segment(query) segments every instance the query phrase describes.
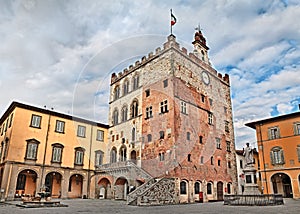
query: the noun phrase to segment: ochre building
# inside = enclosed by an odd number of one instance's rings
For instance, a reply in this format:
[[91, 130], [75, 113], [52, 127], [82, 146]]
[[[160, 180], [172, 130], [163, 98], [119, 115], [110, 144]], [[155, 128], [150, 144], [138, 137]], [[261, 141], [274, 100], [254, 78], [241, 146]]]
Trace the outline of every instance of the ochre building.
[[296, 198], [300, 198], [300, 190], [299, 192], [300, 181], [300, 112], [296, 112], [294, 113], [288, 114], [247, 123], [246, 125], [256, 130], [257, 141], [260, 163], [260, 172], [262, 179], [263, 192], [266, 194], [281, 194], [285, 197]]
[[[133, 189], [144, 188], [145, 195], [140, 195], [138, 201], [152, 199], [156, 197], [153, 191], [160, 192], [151, 187], [154, 178], [169, 178], [175, 180], [175, 186], [170, 187], [177, 197], [175, 202], [186, 203], [198, 201], [210, 201], [223, 200], [223, 195], [237, 193], [237, 176], [235, 156], [235, 148], [229, 76], [220, 74], [211, 66], [208, 56], [208, 49], [206, 41], [200, 30], [195, 33], [193, 44], [194, 48], [193, 53], [189, 53], [185, 47], [181, 48], [174, 35], [169, 35], [162, 48], [157, 48], [154, 53], [150, 53], [118, 74], [113, 73], [111, 77], [109, 111], [108, 147], [105, 154], [108, 162], [96, 169], [96, 175], [99, 187], [99, 198], [127, 199], [126, 197]], [[149, 193], [145, 190], [149, 181]]]
[[96, 184], [94, 170], [97, 165], [103, 164], [104, 151], [106, 147], [107, 131], [108, 126], [103, 124], [98, 123], [49, 110], [28, 105], [17, 102], [13, 102], [9, 107], [0, 120], [0, 185], [1, 191], [0, 195], [2, 200], [11, 200], [25, 196], [37, 196], [43, 189], [50, 193], [52, 198], [94, 198], [96, 194]]

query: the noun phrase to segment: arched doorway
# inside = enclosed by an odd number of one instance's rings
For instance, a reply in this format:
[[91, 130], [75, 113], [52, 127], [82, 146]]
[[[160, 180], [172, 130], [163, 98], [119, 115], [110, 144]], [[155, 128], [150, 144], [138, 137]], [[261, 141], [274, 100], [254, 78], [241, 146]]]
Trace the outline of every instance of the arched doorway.
[[223, 183], [222, 182], [218, 182], [217, 185], [217, 199], [218, 201], [222, 201], [223, 199]]
[[115, 183], [115, 199], [126, 200], [126, 199], [128, 192], [128, 182], [126, 178], [121, 177], [117, 179]]
[[56, 172], [51, 172], [47, 174], [45, 180], [46, 191], [50, 192], [51, 196], [51, 197], [56, 198], [60, 198], [61, 196], [61, 185], [62, 175], [60, 173]]
[[293, 197], [293, 193], [292, 189], [291, 180], [289, 176], [283, 173], [275, 173], [271, 178], [273, 189], [274, 194], [282, 194], [284, 198], [285, 197], [287, 198], [291, 198]]
[[111, 197], [111, 185], [110, 181], [106, 178], [102, 178], [98, 183], [99, 187], [99, 199], [110, 199]]
[[71, 176], [69, 180], [68, 193], [68, 197], [71, 198], [81, 198], [82, 196], [83, 177], [83, 176], [79, 174], [75, 174]]
[[136, 163], [136, 159], [137, 155], [135, 150], [132, 150], [130, 154], [130, 158], [132, 162]]
[[21, 171], [19, 174], [18, 174], [16, 187], [15, 196], [17, 198], [23, 196], [21, 195], [26, 195], [35, 196], [36, 192], [36, 183], [37, 175], [35, 171], [29, 169]]

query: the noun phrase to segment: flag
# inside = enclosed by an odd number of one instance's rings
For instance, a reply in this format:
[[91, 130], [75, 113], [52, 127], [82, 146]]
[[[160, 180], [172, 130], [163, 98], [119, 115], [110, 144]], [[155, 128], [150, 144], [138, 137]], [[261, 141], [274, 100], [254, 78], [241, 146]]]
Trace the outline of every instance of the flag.
[[175, 24], [177, 21], [176, 17], [172, 14], [172, 11], [171, 13], [171, 26], [175, 25]]

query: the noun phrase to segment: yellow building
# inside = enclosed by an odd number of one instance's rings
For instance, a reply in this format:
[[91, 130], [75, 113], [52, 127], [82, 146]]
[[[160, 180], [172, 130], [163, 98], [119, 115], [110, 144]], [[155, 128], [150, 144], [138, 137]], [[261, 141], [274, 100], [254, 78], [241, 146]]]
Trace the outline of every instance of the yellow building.
[[94, 169], [104, 162], [108, 126], [106, 125], [60, 113], [47, 109], [39, 108], [16, 102], [13, 102], [6, 111], [0, 120], [0, 175], [1, 199], [10, 200], [26, 195], [37, 196], [43, 187], [49, 192], [53, 198], [94, 198], [97, 185], [94, 177]]
[[263, 189], [265, 194], [279, 193], [286, 197], [300, 198], [300, 193], [299, 189], [300, 181], [300, 112], [299, 112], [289, 114], [248, 123], [246, 125], [256, 130], [256, 132], [260, 164]]

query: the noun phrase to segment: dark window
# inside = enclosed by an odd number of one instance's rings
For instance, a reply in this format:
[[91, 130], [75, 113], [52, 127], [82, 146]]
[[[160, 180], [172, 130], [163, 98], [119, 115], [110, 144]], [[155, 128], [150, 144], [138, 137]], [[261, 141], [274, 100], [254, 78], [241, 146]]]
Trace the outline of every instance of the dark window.
[[61, 163], [62, 159], [62, 154], [64, 146], [58, 143], [54, 143], [56, 144], [52, 144], [52, 158], [51, 162], [60, 163]]
[[152, 136], [153, 135], [149, 134], [147, 136], [147, 141], [150, 142], [152, 141]]
[[270, 140], [275, 139], [276, 139], [280, 138], [280, 134], [279, 127], [271, 127], [273, 128], [269, 128], [268, 131], [268, 136]]
[[84, 161], [84, 150], [85, 152], [84, 148], [78, 147], [76, 148], [75, 149], [75, 157], [74, 164], [77, 165], [83, 165]]
[[59, 133], [64, 133], [65, 127], [65, 122], [58, 120], [56, 120], [56, 126], [55, 131]]
[[133, 79], [133, 90], [136, 90], [139, 86], [139, 76], [135, 76]]
[[77, 134], [77, 136], [81, 137], [85, 137], [86, 131], [86, 127], [84, 126], [78, 125]]
[[195, 194], [199, 194], [200, 190], [200, 183], [199, 182], [195, 182], [194, 187], [194, 192]]
[[168, 112], [168, 102], [169, 101], [165, 100], [161, 102], [160, 105], [160, 113], [164, 113]]
[[187, 140], [190, 140], [190, 132], [187, 132]]
[[201, 100], [204, 104], [205, 100], [205, 96], [201, 94]]
[[203, 144], [203, 136], [199, 136], [199, 143], [202, 144]]
[[39, 142], [35, 140], [27, 140], [26, 154], [25, 159], [34, 160], [38, 159], [37, 158], [38, 146], [40, 142]]
[[41, 121], [42, 117], [37, 115], [32, 115], [31, 122], [30, 126], [36, 128], [40, 128], [41, 126]]
[[240, 160], [240, 168], [243, 169], [243, 160]]
[[211, 157], [211, 165], [214, 165], [214, 159], [215, 158]]
[[104, 141], [104, 131], [101, 130], [97, 130], [97, 135], [96, 140], [99, 141]]
[[117, 125], [118, 123], [118, 109], [115, 109], [113, 113], [113, 125]]
[[99, 166], [103, 164], [103, 162], [104, 152], [99, 150], [100, 151], [95, 151], [95, 166]]
[[123, 95], [124, 95], [128, 94], [129, 90], [129, 81], [126, 80], [124, 83], [123, 88]]
[[188, 154], [188, 162], [191, 162], [191, 154]]
[[207, 194], [212, 194], [212, 184], [211, 183], [207, 183]]
[[228, 168], [231, 168], [231, 161], [228, 161]]
[[222, 165], [221, 164], [221, 160], [219, 159], [217, 163], [218, 163], [218, 166]]
[[123, 108], [121, 110], [121, 121], [123, 122], [127, 121], [127, 119], [128, 111], [127, 106], [123, 106]]
[[231, 194], [231, 184], [229, 182], [227, 185], [227, 193], [230, 194]]
[[164, 88], [168, 87], [168, 80], [167, 79], [163, 81], [163, 84]]
[[180, 184], [180, 194], [187, 194], [187, 183], [185, 181], [181, 181]]
[[160, 161], [164, 161], [165, 157], [163, 156], [166, 155], [162, 152], [163, 153], [159, 153], [159, 159]]
[[138, 103], [135, 99], [135, 102], [134, 100], [131, 106], [131, 118], [137, 117], [138, 115]]
[[160, 137], [160, 139], [164, 139], [164, 131], [160, 131], [159, 133]]
[[146, 97], [148, 97], [150, 96], [150, 89], [148, 89], [145, 91]]
[[152, 118], [153, 117], [152, 112], [152, 106], [148, 107], [146, 109], [146, 119]]
[[114, 100], [118, 99], [120, 96], [120, 87], [118, 86], [116, 86], [114, 90]]

